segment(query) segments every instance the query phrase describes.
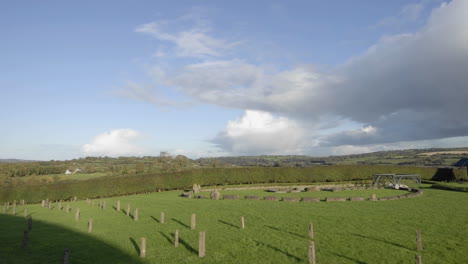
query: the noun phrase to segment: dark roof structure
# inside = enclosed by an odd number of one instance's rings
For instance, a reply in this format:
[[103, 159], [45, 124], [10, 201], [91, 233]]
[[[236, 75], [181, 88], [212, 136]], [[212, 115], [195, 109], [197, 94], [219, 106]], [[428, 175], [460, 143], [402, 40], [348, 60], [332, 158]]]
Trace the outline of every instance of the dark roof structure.
[[454, 166], [459, 167], [467, 167], [468, 165], [468, 158], [463, 158], [461, 159], [457, 162], [454, 164]]

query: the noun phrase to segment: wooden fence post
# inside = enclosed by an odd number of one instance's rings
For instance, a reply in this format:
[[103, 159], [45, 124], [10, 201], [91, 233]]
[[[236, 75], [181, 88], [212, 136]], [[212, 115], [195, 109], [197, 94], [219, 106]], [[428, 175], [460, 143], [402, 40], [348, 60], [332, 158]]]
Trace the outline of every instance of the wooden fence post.
[[93, 220], [91, 217], [88, 222], [88, 233], [91, 233], [93, 228]]
[[134, 221], [138, 221], [139, 216], [138, 215], [138, 208], [135, 208], [134, 217]]
[[76, 210], [75, 216], [75, 220], [78, 221], [79, 221], [80, 214], [80, 210], [78, 207]]
[[315, 245], [313, 240], [309, 240], [309, 264], [316, 264], [315, 253]]
[[29, 238], [29, 231], [25, 230], [23, 234], [22, 247], [23, 249], [27, 247], [28, 242]]
[[146, 238], [142, 237], [141, 238], [140, 253], [140, 257], [144, 258], [146, 254]]
[[313, 225], [311, 222], [309, 225], [309, 238], [313, 240], [314, 238], [314, 232]]
[[71, 263], [69, 261], [70, 253], [70, 249], [66, 248], [64, 251], [63, 260], [63, 264], [67, 264]]
[[28, 231], [31, 231], [32, 229], [32, 225], [33, 221], [32, 220], [32, 216], [29, 216], [28, 220], [27, 221]]
[[204, 257], [205, 255], [205, 232], [203, 231], [204, 232], [199, 232], [199, 257]]
[[117, 204], [116, 210], [119, 212], [120, 212], [120, 208], [121, 206], [120, 199], [119, 201], [118, 199]]
[[191, 230], [194, 230], [196, 227], [196, 214], [192, 214], [191, 217]]
[[163, 224], [164, 224], [164, 215], [165, 217], [164, 212], [161, 212], [160, 215], [160, 223]]
[[416, 235], [417, 249], [418, 251], [422, 251], [422, 249], [423, 251], [422, 246], [421, 231], [420, 230], [416, 230]]
[[240, 228], [243, 229], [245, 228], [245, 225], [244, 216], [241, 216], [240, 219]]
[[177, 247], [178, 247], [179, 243], [179, 231], [180, 230], [176, 229], [174, 237], [174, 246]]

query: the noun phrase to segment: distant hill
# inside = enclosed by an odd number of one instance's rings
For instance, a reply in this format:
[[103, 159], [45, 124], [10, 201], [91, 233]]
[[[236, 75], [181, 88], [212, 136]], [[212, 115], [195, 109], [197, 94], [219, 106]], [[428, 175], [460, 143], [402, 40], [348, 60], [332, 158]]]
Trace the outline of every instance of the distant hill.
[[468, 158], [468, 148], [432, 148], [428, 149], [411, 149], [405, 150], [383, 151], [369, 153], [348, 155], [320, 157], [292, 155], [287, 156], [275, 155], [225, 157], [207, 158], [203, 158], [196, 160], [201, 164], [211, 164], [215, 161], [221, 165], [242, 166], [282, 167], [304, 167], [324, 165], [364, 164], [369, 165], [397, 165], [420, 166], [452, 166], [462, 158]]
[[13, 159], [0, 159], [0, 163], [12, 163], [27, 162], [36, 162], [33, 160], [29, 160]]

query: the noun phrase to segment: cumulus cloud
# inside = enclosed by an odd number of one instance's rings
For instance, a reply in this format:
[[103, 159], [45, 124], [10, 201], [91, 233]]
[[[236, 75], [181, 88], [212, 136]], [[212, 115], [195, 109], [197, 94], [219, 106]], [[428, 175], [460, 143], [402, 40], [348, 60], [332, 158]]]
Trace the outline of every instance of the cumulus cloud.
[[82, 150], [85, 155], [98, 156], [114, 156], [143, 155], [144, 149], [136, 144], [141, 137], [141, 135], [138, 131], [131, 129], [116, 129], [98, 135], [93, 139], [91, 143], [82, 146]]
[[304, 138], [304, 131], [297, 123], [284, 117], [276, 117], [267, 112], [259, 111], [247, 110], [242, 117], [233, 121], [229, 121], [226, 127], [212, 142], [222, 149], [235, 154], [245, 154], [249, 155], [266, 154], [295, 154], [302, 153], [302, 146]]

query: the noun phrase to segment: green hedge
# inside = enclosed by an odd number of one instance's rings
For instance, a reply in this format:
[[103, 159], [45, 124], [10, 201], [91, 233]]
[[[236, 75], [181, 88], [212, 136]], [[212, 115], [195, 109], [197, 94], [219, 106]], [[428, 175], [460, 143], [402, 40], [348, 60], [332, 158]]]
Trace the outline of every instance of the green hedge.
[[256, 183], [280, 183], [289, 182], [293, 183], [320, 182], [339, 182], [372, 179], [372, 174], [385, 173], [408, 174], [420, 174], [424, 180], [431, 180], [437, 175], [442, 178], [459, 177], [466, 180], [466, 170], [442, 170], [435, 168], [398, 166], [346, 165], [337, 165], [335, 166], [323, 166], [303, 168], [281, 168], [265, 167], [197, 169], [175, 173], [141, 175], [133, 176], [107, 177], [77, 181], [65, 181], [42, 185], [7, 187], [0, 187], [0, 201], [8, 201], [24, 199], [28, 202], [39, 202], [43, 199], [48, 198], [52, 200], [69, 199], [76, 196], [80, 199], [89, 198], [95, 198], [149, 192], [160, 190], [184, 189], [189, 188], [195, 183], [205, 186]]

